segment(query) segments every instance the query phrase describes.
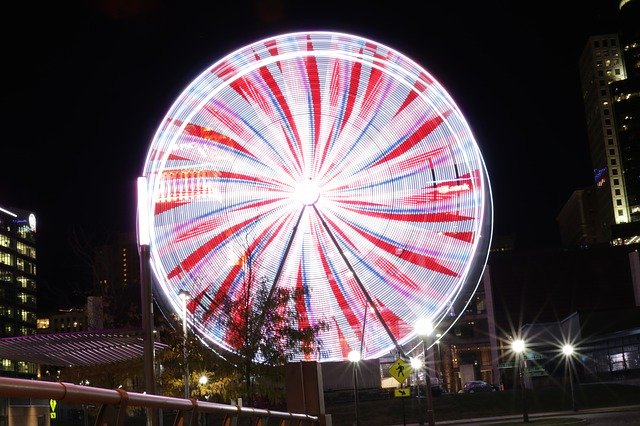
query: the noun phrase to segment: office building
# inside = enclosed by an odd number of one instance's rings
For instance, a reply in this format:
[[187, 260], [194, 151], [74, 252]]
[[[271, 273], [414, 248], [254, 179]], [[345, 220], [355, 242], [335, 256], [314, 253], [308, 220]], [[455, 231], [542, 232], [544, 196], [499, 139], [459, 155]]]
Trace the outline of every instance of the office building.
[[[0, 337], [28, 336], [36, 333], [37, 286], [36, 281], [36, 218], [34, 214], [20, 209], [0, 207]], [[29, 362], [6, 359], [0, 359], [0, 375], [22, 378], [33, 378], [37, 376], [37, 365]]]
[[104, 327], [108, 329], [130, 327], [139, 327], [141, 323], [140, 280], [139, 274], [140, 264], [135, 234], [130, 233], [120, 233], [115, 236], [114, 241], [101, 245], [94, 250], [94, 270], [95, 276], [94, 293], [102, 299], [104, 318]]
[[588, 39], [579, 60], [580, 79], [584, 104], [588, 140], [594, 175], [595, 214], [599, 224], [596, 234], [585, 237], [598, 243], [631, 244], [640, 241], [640, 41], [637, 28], [638, 8], [639, 0], [626, 0], [620, 3], [620, 32], [592, 35]]

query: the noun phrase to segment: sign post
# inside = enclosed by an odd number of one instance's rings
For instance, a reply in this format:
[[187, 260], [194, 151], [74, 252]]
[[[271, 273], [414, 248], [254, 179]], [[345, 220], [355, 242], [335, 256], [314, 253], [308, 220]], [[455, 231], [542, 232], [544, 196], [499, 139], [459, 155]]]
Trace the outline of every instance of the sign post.
[[[409, 377], [412, 371], [411, 364], [402, 358], [398, 358], [388, 369], [389, 374], [393, 377], [398, 381], [400, 385]], [[394, 396], [402, 398], [403, 425], [406, 426], [405, 402], [405, 398], [410, 396], [411, 392], [410, 388], [403, 387], [399, 387], [394, 390]]]

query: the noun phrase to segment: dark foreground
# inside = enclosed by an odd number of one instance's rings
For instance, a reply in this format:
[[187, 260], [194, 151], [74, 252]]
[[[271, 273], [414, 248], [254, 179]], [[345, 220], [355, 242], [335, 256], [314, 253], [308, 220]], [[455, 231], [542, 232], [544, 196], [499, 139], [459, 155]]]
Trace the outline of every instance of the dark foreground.
[[[527, 392], [525, 401], [531, 424], [535, 424], [542, 413], [554, 413], [561, 417], [577, 417], [581, 419], [592, 409], [613, 408], [612, 412], [625, 411], [622, 407], [640, 405], [640, 386], [613, 384], [588, 385], [577, 386], [575, 396], [577, 412], [573, 411], [570, 393], [560, 388], [541, 388]], [[433, 398], [433, 407], [434, 417], [437, 424], [491, 424], [495, 422], [513, 421], [517, 424], [521, 424], [523, 419], [523, 394], [519, 391], [510, 391], [469, 394], [444, 394]], [[414, 397], [406, 398], [394, 398], [385, 393], [362, 391], [358, 406], [358, 416], [361, 425], [373, 426], [394, 425], [412, 425], [424, 423], [426, 409], [425, 400]], [[353, 426], [355, 419], [355, 407], [352, 399], [345, 393], [338, 395], [325, 395], [326, 412], [332, 414], [333, 426]], [[623, 413], [619, 424], [640, 425], [640, 420], [633, 414]], [[614, 424], [611, 419], [594, 413], [593, 418], [589, 418], [589, 424]], [[626, 421], [631, 419], [636, 423], [630, 423]]]

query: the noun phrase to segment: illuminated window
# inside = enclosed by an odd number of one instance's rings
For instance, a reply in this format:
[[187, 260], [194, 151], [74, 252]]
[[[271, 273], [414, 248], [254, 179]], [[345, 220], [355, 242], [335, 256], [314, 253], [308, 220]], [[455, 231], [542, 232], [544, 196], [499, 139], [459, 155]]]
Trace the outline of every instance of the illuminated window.
[[5, 264], [11, 266], [13, 265], [13, 257], [11, 254], [3, 252], [0, 251], [0, 263]]
[[35, 290], [36, 288], [36, 284], [35, 280], [26, 277], [21, 275], [16, 276], [16, 280], [20, 286], [22, 288], [31, 290]]
[[611, 367], [611, 371], [616, 371], [625, 370], [626, 368], [625, 364], [624, 355], [623, 353], [619, 353], [617, 354], [613, 354], [609, 356], [610, 365]]
[[9, 237], [5, 235], [0, 235], [0, 246], [9, 247], [10, 247], [10, 241], [11, 241]]
[[4, 370], [5, 371], [13, 371], [13, 361], [6, 359], [2, 359], [0, 365], [0, 369]]

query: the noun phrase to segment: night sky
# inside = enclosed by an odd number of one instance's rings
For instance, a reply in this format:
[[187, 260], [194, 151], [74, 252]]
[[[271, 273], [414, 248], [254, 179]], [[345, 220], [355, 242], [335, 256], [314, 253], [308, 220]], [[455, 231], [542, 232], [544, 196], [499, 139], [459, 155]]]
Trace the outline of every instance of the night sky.
[[72, 234], [93, 244], [105, 241], [116, 232], [135, 230], [135, 180], [140, 175], [151, 139], [171, 104], [196, 76], [225, 55], [245, 45], [276, 34], [307, 30], [333, 30], [362, 36], [392, 47], [424, 67], [446, 88], [469, 122], [487, 164], [495, 206], [494, 236], [514, 234], [519, 248], [557, 247], [559, 243], [555, 218], [573, 190], [592, 184], [577, 63], [588, 35], [615, 30], [616, 2], [607, 0], [577, 2], [585, 9], [573, 10], [568, 3], [549, 0], [532, 2], [500, 1], [322, 1], [314, 2], [285, 0], [184, 2], [144, 0], [114, 1], [23, 3], [4, 7], [2, 117], [3, 127], [0, 175], [0, 206], [21, 208], [35, 212], [38, 218], [38, 285], [43, 294], [39, 305], [72, 303], [88, 286], [82, 261], [72, 248]]

